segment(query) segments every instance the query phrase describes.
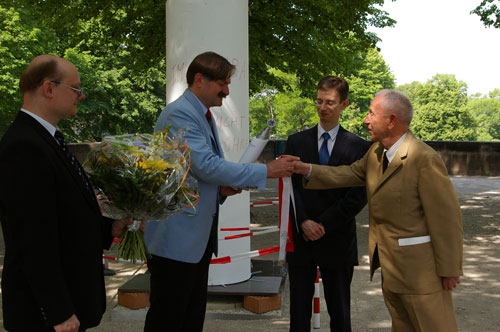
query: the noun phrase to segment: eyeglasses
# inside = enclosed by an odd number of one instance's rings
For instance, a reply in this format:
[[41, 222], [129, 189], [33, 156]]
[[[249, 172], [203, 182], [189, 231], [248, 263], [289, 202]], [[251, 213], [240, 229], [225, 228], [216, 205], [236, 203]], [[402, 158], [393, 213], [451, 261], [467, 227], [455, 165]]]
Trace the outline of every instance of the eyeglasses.
[[314, 101], [316, 106], [320, 106], [324, 104], [329, 107], [333, 107], [335, 104], [335, 102], [331, 100], [328, 100], [324, 101], [320, 99], [315, 99]]
[[58, 81], [53, 80], [49, 82], [51, 82], [56, 84], [57, 85], [61, 85], [65, 87], [69, 88], [77, 92], [77, 98], [81, 98], [80, 97], [83, 93], [83, 88], [78, 89], [71, 86]]

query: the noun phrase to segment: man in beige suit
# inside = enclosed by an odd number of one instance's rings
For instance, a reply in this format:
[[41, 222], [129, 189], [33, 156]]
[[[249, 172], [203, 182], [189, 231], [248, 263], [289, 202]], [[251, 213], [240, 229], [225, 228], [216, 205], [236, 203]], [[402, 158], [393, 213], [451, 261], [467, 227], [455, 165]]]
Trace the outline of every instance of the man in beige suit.
[[375, 142], [363, 158], [349, 166], [335, 167], [314, 165], [296, 162], [295, 172], [305, 175], [304, 184], [307, 189], [326, 189], [336, 187], [366, 186], [370, 217], [369, 244], [371, 278], [376, 268], [381, 267], [384, 299], [392, 318], [392, 331], [403, 332], [410, 331], [437, 332], [458, 331], [452, 300], [451, 291], [459, 284], [462, 272], [463, 233], [459, 203], [445, 166], [441, 158], [431, 147], [416, 139], [409, 129], [413, 111], [410, 101], [404, 94], [393, 90], [383, 90], [376, 94], [370, 105], [370, 109], [365, 121], [370, 132], [371, 140]]

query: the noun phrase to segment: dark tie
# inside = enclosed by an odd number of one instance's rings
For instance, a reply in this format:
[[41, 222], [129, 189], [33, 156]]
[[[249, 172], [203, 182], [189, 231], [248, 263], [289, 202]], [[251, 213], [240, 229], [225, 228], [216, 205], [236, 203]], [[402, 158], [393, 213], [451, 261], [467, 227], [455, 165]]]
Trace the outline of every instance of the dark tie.
[[64, 154], [72, 166], [75, 171], [79, 176], [85, 186], [89, 191], [89, 192], [93, 194], [93, 191], [84, 171], [79, 163], [70, 150], [68, 146], [65, 142], [64, 138], [61, 132], [60, 131], [56, 131], [54, 137], [57, 141]]
[[387, 151], [383, 153], [383, 172], [384, 174], [388, 166], [389, 162], [386, 154], [387, 152]]
[[321, 147], [319, 151], [319, 163], [322, 165], [328, 165], [328, 163], [330, 156], [328, 150], [328, 141], [330, 138], [330, 136], [328, 132], [326, 132], [322, 134], [323, 142]]

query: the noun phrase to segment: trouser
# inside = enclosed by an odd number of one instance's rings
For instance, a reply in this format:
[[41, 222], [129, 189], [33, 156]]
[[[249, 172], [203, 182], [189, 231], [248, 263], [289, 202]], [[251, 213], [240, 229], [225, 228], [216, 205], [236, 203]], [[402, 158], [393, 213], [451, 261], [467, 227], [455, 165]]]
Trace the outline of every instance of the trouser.
[[200, 262], [196, 263], [186, 263], [153, 255], [148, 262], [148, 268], [151, 274], [150, 281], [150, 307], [147, 313], [144, 332], [201, 332], [203, 328], [207, 298], [207, 290], [209, 266], [213, 250], [210, 240], [205, 252]]
[[452, 293], [443, 289], [439, 292], [422, 295], [401, 294], [391, 292], [383, 288], [384, 301], [392, 318], [392, 332], [457, 332], [458, 330], [453, 306]]
[[[320, 270], [321, 274], [325, 298], [330, 319], [330, 332], [351, 332], [350, 305], [350, 284], [352, 279], [354, 266], [330, 266], [320, 266]], [[312, 301], [314, 294], [314, 286], [317, 267], [315, 262], [311, 261], [308, 265], [295, 265], [289, 264], [288, 269], [290, 281], [290, 332], [311, 332]]]

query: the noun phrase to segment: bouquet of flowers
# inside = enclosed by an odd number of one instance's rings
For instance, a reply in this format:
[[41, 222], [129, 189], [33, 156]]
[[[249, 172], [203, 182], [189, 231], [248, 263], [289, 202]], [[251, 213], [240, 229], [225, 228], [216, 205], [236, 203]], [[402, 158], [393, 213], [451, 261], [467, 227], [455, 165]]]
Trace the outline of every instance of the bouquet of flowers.
[[189, 149], [185, 141], [170, 137], [167, 130], [152, 135], [144, 134], [134, 134], [104, 137], [103, 142], [88, 154], [85, 166], [91, 182], [97, 191], [97, 198], [103, 214], [113, 219], [134, 218], [134, 223], [130, 225], [120, 241], [118, 258], [130, 259], [134, 262], [138, 259], [147, 260], [150, 256], [140, 229], [140, 220], [160, 219], [179, 212], [186, 208], [194, 208], [198, 202], [197, 181], [188, 174], [190, 164]]

